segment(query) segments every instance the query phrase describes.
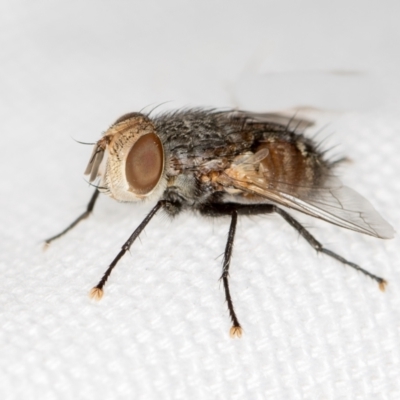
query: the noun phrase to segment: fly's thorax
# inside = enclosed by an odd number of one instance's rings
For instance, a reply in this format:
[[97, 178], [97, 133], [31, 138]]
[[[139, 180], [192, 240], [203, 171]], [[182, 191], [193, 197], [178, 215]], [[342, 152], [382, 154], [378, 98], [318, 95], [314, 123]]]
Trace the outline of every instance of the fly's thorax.
[[118, 119], [107, 131], [97, 145], [97, 150], [104, 148], [106, 158], [104, 172], [100, 172], [101, 179], [100, 186], [113, 198], [120, 201], [137, 201], [160, 196], [166, 186], [165, 169], [165, 157], [163, 144], [150, 119], [140, 113], [132, 113]]

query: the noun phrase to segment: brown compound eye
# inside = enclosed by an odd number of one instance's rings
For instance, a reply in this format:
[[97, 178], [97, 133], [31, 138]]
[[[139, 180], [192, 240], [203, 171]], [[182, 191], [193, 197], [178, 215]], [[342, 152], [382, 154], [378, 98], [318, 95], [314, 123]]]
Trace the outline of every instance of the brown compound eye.
[[159, 181], [163, 170], [164, 158], [164, 154], [162, 144], [158, 136], [152, 132], [144, 135], [137, 140], [127, 156], [125, 169], [127, 181], [134, 192], [140, 194], [146, 194], [152, 191]]

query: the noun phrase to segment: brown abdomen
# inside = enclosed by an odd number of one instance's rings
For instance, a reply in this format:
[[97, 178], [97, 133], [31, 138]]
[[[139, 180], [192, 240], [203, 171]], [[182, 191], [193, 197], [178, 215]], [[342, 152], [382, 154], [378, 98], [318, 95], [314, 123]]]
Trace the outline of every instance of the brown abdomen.
[[256, 150], [268, 149], [268, 155], [260, 162], [260, 167], [264, 176], [268, 183], [268, 187], [276, 189], [283, 189], [287, 192], [288, 188], [292, 188], [292, 193], [295, 194], [301, 188], [315, 186], [322, 175], [322, 166], [317, 155], [307, 151], [307, 146], [302, 142], [297, 142], [293, 143], [274, 139], [261, 144]]

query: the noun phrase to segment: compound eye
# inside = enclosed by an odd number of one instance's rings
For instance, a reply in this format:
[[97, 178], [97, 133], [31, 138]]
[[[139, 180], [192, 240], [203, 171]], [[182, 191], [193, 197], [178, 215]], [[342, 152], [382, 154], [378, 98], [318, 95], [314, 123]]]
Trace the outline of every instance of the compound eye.
[[152, 191], [159, 181], [163, 170], [164, 160], [164, 154], [162, 144], [158, 136], [152, 132], [144, 135], [137, 140], [127, 156], [125, 169], [127, 181], [134, 192], [140, 194], [146, 194]]

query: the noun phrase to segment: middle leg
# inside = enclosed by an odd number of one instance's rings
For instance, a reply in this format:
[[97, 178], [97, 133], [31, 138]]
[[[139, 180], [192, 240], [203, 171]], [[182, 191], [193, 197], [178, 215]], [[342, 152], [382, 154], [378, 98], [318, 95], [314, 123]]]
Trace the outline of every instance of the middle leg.
[[227, 303], [229, 312], [232, 322], [232, 326], [230, 330], [230, 337], [242, 337], [242, 329], [239, 322], [234, 309], [229, 287], [229, 281], [228, 283], [230, 262], [231, 258], [234, 240], [236, 230], [237, 220], [237, 216], [238, 214], [236, 210], [233, 210], [231, 214], [231, 222], [228, 237], [224, 254], [223, 265], [223, 269], [222, 274], [220, 279], [223, 281], [225, 296]]
[[273, 212], [273, 206], [268, 204], [249, 204], [227, 203], [209, 203], [200, 209], [201, 214], [214, 217], [225, 216], [231, 216], [231, 222], [224, 254], [223, 267], [223, 271], [220, 279], [223, 281], [225, 296], [229, 312], [232, 322], [232, 326], [230, 330], [230, 337], [242, 337], [242, 329], [235, 312], [234, 309], [229, 287], [229, 270], [237, 222], [238, 215], [249, 215], [270, 213]]

